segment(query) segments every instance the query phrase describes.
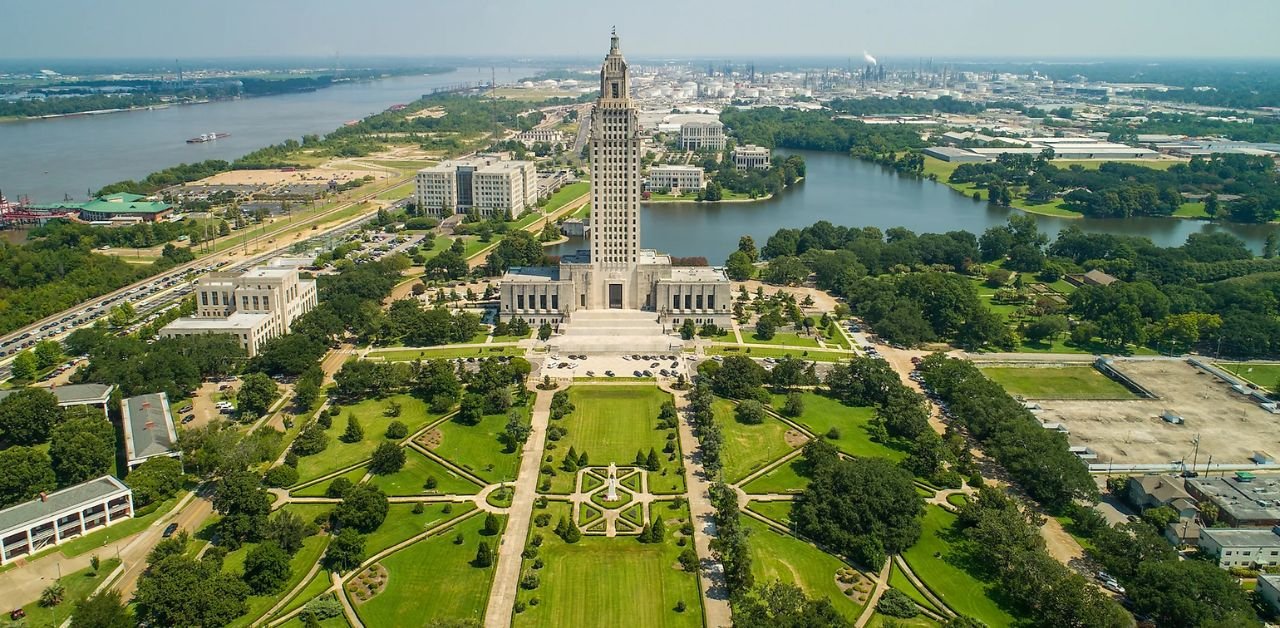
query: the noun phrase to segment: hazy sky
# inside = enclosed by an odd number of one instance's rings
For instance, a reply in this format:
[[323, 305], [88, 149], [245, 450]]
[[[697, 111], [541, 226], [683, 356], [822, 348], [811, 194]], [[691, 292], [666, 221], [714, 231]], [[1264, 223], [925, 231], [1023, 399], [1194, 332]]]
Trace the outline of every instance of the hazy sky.
[[616, 23], [627, 55], [639, 57], [692, 56], [764, 58], [774, 56], [859, 56], [864, 49], [878, 56], [907, 56], [1080, 58], [1110, 56], [1179, 57], [1280, 57], [1280, 0], [882, 0], [878, 2], [827, 0], [536, 0], [0, 0], [4, 25], [0, 58], [323, 56], [397, 55], [421, 57], [455, 55], [596, 57], [606, 52], [608, 28]]

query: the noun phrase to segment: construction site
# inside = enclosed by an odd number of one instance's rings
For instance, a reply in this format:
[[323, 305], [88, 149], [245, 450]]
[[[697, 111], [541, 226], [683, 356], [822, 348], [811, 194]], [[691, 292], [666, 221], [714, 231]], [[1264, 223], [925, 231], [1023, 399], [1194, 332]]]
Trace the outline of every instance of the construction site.
[[[1243, 468], [1278, 469], [1272, 454], [1280, 452], [1280, 417], [1266, 397], [1210, 364], [1196, 360], [1135, 358], [1131, 359], [1098, 359], [1092, 367], [1134, 392], [1128, 399], [1077, 399], [1023, 397], [1027, 405], [1046, 428], [1065, 432], [1073, 449], [1094, 471], [1145, 471], [1166, 470], [1189, 473]], [[1030, 369], [1063, 366], [1023, 362], [1018, 366]], [[1076, 368], [1083, 366], [1079, 361], [1071, 363]]]

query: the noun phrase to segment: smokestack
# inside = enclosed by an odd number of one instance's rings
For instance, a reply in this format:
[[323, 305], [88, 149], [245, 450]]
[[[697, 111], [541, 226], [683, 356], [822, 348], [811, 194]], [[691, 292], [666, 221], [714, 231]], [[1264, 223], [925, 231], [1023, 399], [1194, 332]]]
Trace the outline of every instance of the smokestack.
[[39, 498], [41, 502], [47, 502], [47, 500], [48, 494], [43, 491], [39, 493]]

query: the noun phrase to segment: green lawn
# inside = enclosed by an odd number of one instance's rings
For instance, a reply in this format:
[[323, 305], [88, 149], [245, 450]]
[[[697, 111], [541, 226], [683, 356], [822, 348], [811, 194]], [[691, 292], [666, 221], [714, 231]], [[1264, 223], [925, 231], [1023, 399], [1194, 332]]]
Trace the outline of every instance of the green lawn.
[[[874, 408], [848, 406], [836, 400], [811, 392], [802, 392], [804, 412], [793, 420], [849, 455], [869, 457], [884, 457], [897, 461], [904, 459], [908, 453], [870, 439], [870, 424], [874, 414]], [[780, 409], [787, 398], [782, 395], [774, 395], [772, 404], [775, 409]], [[838, 439], [827, 439], [826, 435], [834, 426], [840, 434]]]
[[804, 542], [775, 531], [752, 519], [743, 517], [742, 525], [750, 533], [748, 545], [751, 559], [751, 569], [757, 583], [768, 583], [776, 580], [798, 586], [810, 597], [826, 597], [841, 614], [852, 622], [861, 613], [862, 606], [844, 594], [837, 584], [836, 571], [847, 566], [843, 561]]
[[1179, 207], [1172, 215], [1175, 217], [1190, 218], [1212, 218], [1206, 211], [1204, 202], [1184, 202]]
[[567, 430], [567, 434], [558, 442], [547, 441], [556, 448], [550, 451], [557, 473], [552, 479], [551, 492], [568, 494], [573, 488], [573, 474], [562, 471], [559, 467], [570, 446], [579, 454], [587, 453], [591, 465], [606, 465], [612, 462], [622, 465], [633, 464], [638, 450], [646, 454], [651, 448], [657, 452], [662, 465], [661, 470], [649, 476], [650, 491], [664, 493], [685, 491], [683, 477], [678, 471], [680, 464], [678, 449], [674, 462], [663, 451], [670, 430], [657, 430], [657, 419], [662, 403], [670, 399], [670, 395], [653, 386], [578, 386], [569, 388], [569, 396], [576, 410], [554, 424]]
[[736, 482], [795, 448], [786, 442], [785, 435], [789, 428], [786, 424], [772, 417], [767, 417], [763, 423], [755, 425], [741, 424], [734, 416], [735, 405], [728, 400], [717, 398], [713, 405], [713, 411], [724, 437], [722, 452], [724, 478], [729, 482]]
[[1028, 340], [1024, 340], [1014, 348], [1017, 353], [1042, 353], [1093, 354], [1148, 355], [1157, 355], [1156, 351], [1144, 346], [1128, 345], [1122, 350], [1106, 345], [1096, 339], [1084, 345], [1067, 344], [1067, 337], [1060, 337], [1050, 342], [1035, 343]]
[[790, 514], [792, 505], [790, 501], [751, 501], [747, 503], [746, 508], [750, 510], [785, 526], [790, 524]]
[[320, 569], [307, 583], [302, 590], [283, 607], [278, 611], [274, 617], [285, 615], [293, 610], [302, 606], [329, 588], [331, 584], [329, 573], [326, 569]]
[[919, 605], [923, 607], [934, 611], [939, 612], [937, 608], [917, 589], [895, 564], [891, 569], [889, 581], [890, 586], [906, 594]]
[[[298, 468], [300, 481], [306, 481], [368, 459], [377, 444], [383, 441], [386, 428], [391, 421], [397, 420], [405, 424], [411, 434], [431, 421], [437, 419], [440, 415], [429, 413], [425, 403], [407, 394], [401, 394], [382, 399], [369, 399], [350, 406], [341, 406], [339, 415], [332, 417], [332, 425], [326, 430], [329, 440], [327, 448], [319, 454], [300, 457]], [[343, 443], [339, 438], [346, 430], [347, 418], [351, 414], [355, 415], [364, 431], [364, 439], [354, 443]], [[385, 412], [391, 401], [399, 403], [402, 409], [399, 417], [388, 417]]]
[[[452, 420], [442, 423], [439, 427], [442, 434], [441, 444], [433, 451], [438, 455], [469, 471], [489, 483], [514, 480], [519, 466], [519, 452], [507, 452], [507, 445], [500, 439], [507, 421], [506, 413], [482, 416], [481, 422], [473, 426], [464, 425]], [[526, 424], [530, 421], [529, 407], [518, 407]]]
[[[290, 495], [305, 497], [323, 497], [327, 496], [327, 489], [337, 478], [321, 481], [301, 489], [290, 491]], [[353, 484], [359, 483], [368, 470], [366, 466], [360, 466], [339, 476], [345, 478]]]
[[809, 479], [802, 474], [804, 462], [802, 457], [797, 457], [744, 485], [743, 489], [750, 494], [781, 493], [791, 493], [803, 491], [809, 483]]
[[[380, 488], [387, 494], [393, 496], [405, 496], [435, 494], [476, 494], [481, 487], [437, 462], [410, 448], [406, 448], [406, 462], [400, 471], [394, 474], [384, 476], [374, 475], [369, 482]], [[437, 483], [435, 490], [427, 490], [425, 487], [428, 477], [434, 477]]]
[[982, 371], [988, 378], [1002, 385], [1009, 394], [1034, 399], [1133, 399], [1137, 396], [1119, 383], [1109, 378], [1091, 366], [1071, 366], [1067, 367], [982, 367]]
[[589, 192], [590, 187], [590, 183], [586, 181], [580, 181], [566, 185], [552, 194], [548, 199], [547, 203], [542, 209], [543, 213], [551, 213], [561, 208], [569, 202], [580, 197]]
[[1280, 380], [1280, 364], [1246, 363], [1226, 363], [1218, 362], [1216, 366], [1250, 382], [1265, 390], [1275, 391]]
[[[487, 603], [494, 567], [478, 568], [471, 565], [481, 540], [496, 548], [499, 537], [486, 537], [481, 535], [484, 517], [476, 516], [394, 553], [380, 562], [388, 570], [388, 583], [386, 589], [366, 602], [355, 604], [356, 612], [367, 626], [423, 626], [438, 620], [482, 620]], [[460, 532], [465, 539], [461, 545], [455, 545], [453, 539]]]
[[480, 345], [482, 346], [429, 349], [398, 349], [370, 352], [368, 357], [372, 359], [381, 359], [387, 361], [405, 361], [439, 359], [468, 358], [473, 357], [478, 358], [504, 356], [521, 356], [525, 355], [525, 349], [513, 345], [499, 346]]
[[409, 182], [387, 190], [380, 193], [374, 198], [381, 200], [397, 200], [408, 197], [413, 195], [415, 187], [415, 182]]
[[[667, 527], [666, 541], [660, 544], [642, 544], [632, 537], [609, 538], [585, 536], [576, 544], [565, 544], [547, 528], [534, 528], [530, 534], [540, 534], [545, 538], [539, 554], [545, 565], [539, 572], [541, 583], [535, 591], [521, 591], [520, 600], [528, 604], [535, 596], [540, 602], [513, 616], [512, 626], [519, 628], [573, 626], [577, 628], [628, 626], [659, 627], [693, 627], [703, 625], [697, 577], [674, 566], [681, 548], [676, 545], [674, 537], [682, 519], [687, 520], [687, 511], [659, 507]], [[567, 504], [554, 501], [548, 510], [554, 521], [568, 511]], [[688, 606], [682, 613], [674, 610], [680, 600]], [[531, 561], [525, 561], [525, 569], [530, 569]]]
[[428, 529], [475, 509], [475, 505], [471, 503], [450, 504], [449, 513], [444, 512], [446, 505], [438, 503], [424, 504], [423, 514], [413, 514], [413, 504], [403, 503], [389, 504], [388, 517], [378, 529], [366, 536], [366, 556], [371, 556], [380, 551], [423, 532]]
[[847, 352], [840, 352], [815, 349], [801, 350], [754, 346], [750, 347], [733, 344], [734, 345], [712, 345], [706, 349], [706, 355], [744, 355], [755, 358], [764, 358], [768, 357], [781, 358], [788, 356], [821, 362], [832, 362], [852, 358], [855, 354]]
[[[104, 557], [98, 571], [94, 572], [88, 568], [63, 576], [59, 582], [65, 587], [64, 600], [60, 605], [47, 608], [34, 601], [22, 607], [26, 614], [26, 619], [20, 623], [12, 623], [5, 619], [6, 625], [35, 627], [58, 626], [68, 619], [76, 604], [89, 597], [92, 593], [120, 563], [120, 559]], [[4, 609], [6, 613], [17, 605], [9, 603]]]
[[994, 628], [1012, 625], [1015, 618], [999, 606], [988, 594], [988, 589], [994, 587], [978, 579], [965, 569], [961, 559], [951, 545], [951, 539], [959, 534], [952, 528], [957, 517], [936, 506], [928, 506], [922, 524], [923, 529], [921, 539], [902, 555], [916, 574], [931, 591], [957, 612], [979, 620]]
[[752, 344], [783, 345], [819, 348], [817, 337], [795, 332], [777, 332], [773, 337], [768, 340], [762, 340], [752, 331], [747, 333], [743, 333], [743, 343]]

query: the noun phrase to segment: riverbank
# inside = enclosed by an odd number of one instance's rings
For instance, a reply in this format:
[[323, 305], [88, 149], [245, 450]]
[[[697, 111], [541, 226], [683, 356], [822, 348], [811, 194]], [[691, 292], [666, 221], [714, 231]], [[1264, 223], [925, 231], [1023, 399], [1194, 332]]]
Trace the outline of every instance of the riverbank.
[[[753, 203], [767, 201], [773, 199], [776, 195], [771, 193], [763, 196], [751, 197], [745, 194], [733, 192], [723, 192], [721, 200], [715, 201], [697, 200], [695, 195], [672, 196], [668, 194], [654, 193], [647, 199], [641, 201], [641, 205], [669, 203], [692, 203], [714, 205], [732, 203]], [[791, 186], [784, 187], [783, 191], [787, 190], [804, 181], [804, 177], [798, 177]]]

